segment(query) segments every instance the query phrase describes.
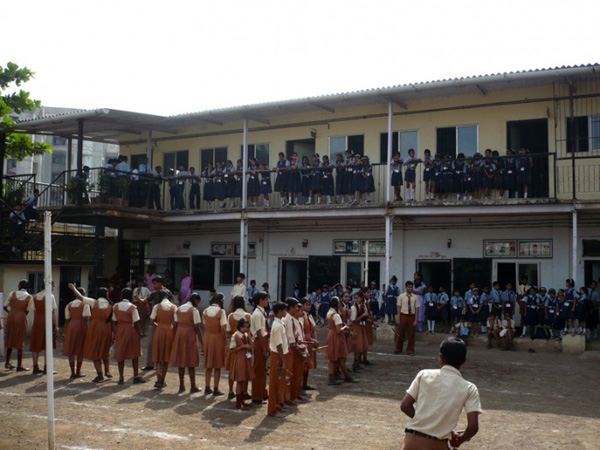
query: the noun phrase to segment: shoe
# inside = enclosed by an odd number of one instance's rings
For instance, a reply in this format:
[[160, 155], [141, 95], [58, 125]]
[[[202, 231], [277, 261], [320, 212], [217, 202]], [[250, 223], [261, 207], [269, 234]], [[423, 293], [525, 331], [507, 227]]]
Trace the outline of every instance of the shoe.
[[113, 378], [112, 374], [109, 372], [105, 372], [104, 376], [107, 378], [109, 378], [109, 379]]
[[201, 391], [199, 387], [193, 386], [195, 387], [191, 387], [190, 392], [190, 394], [195, 393], [197, 393]]
[[102, 375], [99, 375], [95, 377], [92, 381], [94, 383], [99, 383], [104, 381], [104, 379]]
[[133, 384], [140, 384], [145, 383], [148, 381], [146, 380], [140, 376], [138, 376], [133, 378]]
[[181, 393], [185, 392], [185, 388], [184, 386], [180, 386], [178, 390], [178, 393], [181, 394]]
[[33, 376], [34, 375], [42, 374], [43, 372], [43, 370], [42, 370], [37, 367], [35, 367], [32, 372]]
[[310, 391], [315, 390], [315, 388], [309, 385], [305, 385], [307, 386], [302, 386], [302, 389], [306, 391]]
[[415, 353], [413, 352], [409, 353], [407, 353], [409, 357], [410, 356], [415, 356]]
[[76, 375], [75, 374], [71, 374], [69, 378], [70, 380], [74, 380], [76, 377]]
[[75, 374], [74, 378], [78, 379], [79, 378], [83, 378], [87, 375], [79, 373], [77, 374]]
[[28, 368], [22, 367], [24, 366], [19, 366], [18, 368], [17, 366], [16, 372], [23, 372], [31, 370]]
[[166, 383], [158, 381], [154, 384], [154, 388], [161, 389], [167, 387]]
[[236, 396], [236, 394], [232, 392], [229, 392], [228, 397], [227, 395], [228, 400], [234, 399]]
[[145, 366], [140, 369], [143, 371], [147, 371], [154, 370], [154, 366]]
[[266, 402], [262, 400], [252, 400], [253, 405], [254, 404], [259, 404], [257, 405], [263, 404], [267, 403]]
[[212, 394], [213, 392], [211, 388], [209, 387], [205, 387], [204, 393], [207, 395]]
[[335, 378], [330, 378], [328, 382], [328, 385], [337, 385], [341, 384], [342, 381]]
[[250, 395], [246, 392], [242, 394], [243, 396], [243, 400], [250, 400], [252, 399], [251, 395]]
[[366, 366], [371, 366], [375, 364], [373, 363], [372, 362], [368, 360], [365, 360], [361, 363], [364, 364]]
[[344, 381], [346, 383], [358, 383], [358, 380], [355, 379], [351, 377], [349, 378], [345, 378]]
[[119, 378], [118, 383], [120, 385], [124, 385], [124, 380], [123, 378]]
[[217, 389], [215, 389], [215, 391], [214, 389], [212, 393], [214, 397], [219, 396], [225, 395], [224, 392], [221, 391]]

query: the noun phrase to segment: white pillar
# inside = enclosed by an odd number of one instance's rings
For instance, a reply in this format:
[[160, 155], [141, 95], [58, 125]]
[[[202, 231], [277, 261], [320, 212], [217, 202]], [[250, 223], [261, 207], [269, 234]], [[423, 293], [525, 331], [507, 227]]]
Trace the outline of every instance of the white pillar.
[[44, 261], [45, 303], [45, 342], [46, 346], [45, 350], [47, 379], [47, 411], [48, 415], [47, 419], [48, 431], [48, 449], [54, 450], [55, 446], [54, 400], [54, 381], [53, 372], [54, 368], [53, 353], [53, 338], [52, 333], [53, 329], [52, 314], [52, 255], [51, 242], [52, 216], [50, 211], [44, 211]]
[[[387, 154], [386, 177], [386, 202], [389, 203], [391, 202], [391, 161], [392, 155], [393, 133], [393, 104], [390, 100], [388, 107], [388, 131]], [[386, 282], [390, 280], [388, 278]]]
[[386, 286], [387, 286], [391, 277], [391, 260], [392, 256], [393, 234], [393, 216], [389, 214], [385, 218], [386, 247], [385, 264], [385, 282]]
[[248, 278], [247, 269], [247, 259], [248, 237], [248, 220], [245, 216], [245, 213], [242, 213], [244, 217], [240, 220], [240, 272], [244, 273]]
[[243, 144], [242, 159], [243, 163], [242, 180], [242, 193], [241, 206], [242, 210], [245, 210], [247, 206], [247, 183], [246, 176], [248, 164], [248, 119], [244, 119], [243, 126]]
[[369, 240], [365, 240], [365, 253], [364, 268], [363, 272], [364, 282], [366, 287], [369, 287], [369, 270], [368, 266], [369, 262]]
[[578, 228], [577, 211], [575, 208], [572, 213], [572, 251], [571, 258], [572, 256], [571, 269], [571, 279], [576, 280], [577, 272], [578, 250]]

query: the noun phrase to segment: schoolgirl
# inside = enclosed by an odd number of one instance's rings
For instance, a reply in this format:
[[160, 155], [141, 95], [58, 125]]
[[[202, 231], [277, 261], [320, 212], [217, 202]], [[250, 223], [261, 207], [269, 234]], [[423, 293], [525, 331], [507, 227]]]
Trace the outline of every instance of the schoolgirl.
[[342, 191], [343, 195], [345, 196], [344, 199], [347, 203], [352, 203], [354, 191], [353, 190], [353, 174], [354, 158], [352, 153], [349, 149], [345, 151], [344, 167], [344, 171]]
[[538, 315], [536, 330], [539, 326], [543, 329], [546, 340], [551, 336], [550, 332], [551, 330], [551, 326], [549, 327], [547, 323], [547, 314], [548, 316], [546, 305], [548, 303], [549, 297], [547, 293], [547, 289], [545, 287], [541, 287], [538, 294], [537, 299], [537, 317]]
[[285, 206], [287, 202], [288, 198], [288, 170], [290, 166], [290, 162], [285, 158], [285, 154], [283, 152], [279, 152], [278, 156], [278, 160], [273, 170], [277, 173], [274, 187], [274, 191], [279, 193], [280, 195], [281, 206]]
[[586, 327], [588, 306], [588, 303], [591, 303], [588, 297], [588, 292], [586, 287], [580, 287], [579, 292], [579, 297], [575, 299], [574, 317], [578, 321], [577, 326], [577, 333], [580, 334], [587, 335], [588, 331]]
[[402, 172], [403, 162], [400, 152], [395, 152], [392, 156], [390, 163], [391, 171], [391, 184], [394, 189], [395, 200], [393, 201], [399, 202], [403, 201], [401, 194], [401, 190], [403, 185], [403, 176]]
[[471, 169], [471, 175], [473, 184], [472, 188], [474, 197], [477, 199], [481, 199], [481, 192], [483, 188], [483, 180], [484, 176], [483, 161], [481, 153], [476, 152], [473, 156], [472, 160]]
[[131, 303], [133, 292], [129, 287], [122, 290], [122, 300], [113, 307], [113, 314], [112, 319], [116, 326], [114, 338], [114, 357], [118, 364], [119, 376], [119, 385], [124, 384], [124, 366], [125, 360], [131, 360], [134, 374], [133, 385], [147, 382], [139, 374], [139, 358], [141, 355], [141, 341], [142, 331], [140, 325], [140, 317], [136, 306]]
[[477, 336], [480, 331], [480, 325], [481, 323], [480, 314], [482, 307], [478, 287], [473, 287], [471, 295], [468, 302], [468, 319], [470, 323], [473, 336]]
[[537, 311], [538, 303], [538, 296], [535, 287], [530, 287], [526, 296], [524, 300], [525, 302], [525, 313], [523, 329], [521, 337], [525, 337], [528, 327], [529, 329], [531, 339], [535, 339], [535, 329], [538, 324], [538, 315]]
[[496, 340], [497, 347], [500, 348], [500, 340], [499, 336], [501, 329], [501, 321], [493, 310], [489, 315], [486, 322], [487, 334], [488, 343], [487, 348], [490, 349], [492, 348], [492, 339]]
[[422, 162], [421, 159], [415, 157], [415, 150], [411, 148], [408, 151], [408, 158], [404, 161], [405, 171], [404, 178], [406, 186], [405, 187], [405, 191], [408, 202], [415, 202], [416, 172], [416, 168], [418, 163]]
[[374, 280], [370, 284], [370, 293], [369, 308], [375, 318], [377, 319], [381, 317], [380, 305], [380, 301], [381, 293], [377, 288], [377, 284]]
[[223, 177], [225, 184], [225, 196], [229, 201], [229, 205], [231, 208], [235, 207], [234, 201], [236, 196], [235, 193], [236, 186], [235, 177], [235, 169], [231, 160], [227, 160], [223, 169]]
[[503, 191], [505, 182], [504, 181], [504, 176], [505, 172], [504, 167], [504, 160], [500, 156], [498, 150], [493, 150], [492, 155], [496, 169], [492, 182], [492, 188], [498, 192], [498, 198], [502, 198]]
[[479, 317], [481, 325], [481, 330], [483, 334], [487, 333], [487, 328], [486, 324], [491, 308], [491, 299], [488, 286], [483, 286], [480, 298], [481, 306]]
[[397, 285], [397, 276], [392, 276], [387, 287], [385, 295], [385, 302], [384, 309], [388, 319], [388, 324], [392, 325], [396, 325], [396, 317], [398, 313], [397, 306], [397, 300], [401, 293], [400, 289]]
[[270, 195], [272, 192], [271, 178], [271, 174], [266, 164], [261, 164], [260, 169], [260, 192], [263, 196], [263, 206], [266, 208], [270, 207]]
[[258, 197], [260, 195], [261, 189], [259, 177], [259, 167], [256, 158], [250, 158], [249, 163], [247, 170], [248, 177], [247, 186], [247, 195], [249, 199], [252, 207], [256, 206]]
[[465, 172], [466, 168], [465, 157], [463, 153], [459, 153], [454, 163], [453, 189], [452, 192], [454, 192], [456, 196], [456, 201], [460, 200], [464, 192], [464, 185]]
[[517, 191], [518, 187], [517, 180], [518, 160], [515, 156], [514, 150], [508, 149], [506, 153], [506, 158], [504, 158], [504, 195], [506, 199], [510, 198], [513, 191], [518, 198], [518, 193]]
[[217, 160], [216, 165], [214, 172], [214, 187], [215, 197], [220, 203], [220, 208], [224, 208], [226, 205], [225, 199], [227, 195], [227, 187], [224, 178], [224, 170], [222, 162], [218, 161]]
[[356, 204], [360, 202], [362, 196], [363, 182], [363, 175], [364, 169], [361, 160], [361, 156], [357, 153], [354, 157], [354, 161], [352, 165], [352, 184], [351, 191], [354, 195], [354, 200], [353, 198], [352, 204]]
[[435, 192], [433, 180], [433, 160], [430, 149], [425, 149], [423, 163], [424, 167], [423, 172], [423, 181], [425, 185], [426, 200], [432, 200], [435, 196]]
[[[232, 373], [234, 354], [232, 351], [236, 344], [234, 337], [234, 335], [238, 329], [238, 324], [241, 319], [245, 319], [250, 325], [251, 318], [251, 314], [245, 311], [245, 299], [241, 296], [237, 296], [233, 298], [233, 307], [234, 311], [228, 315], [226, 328], [226, 332], [230, 340], [226, 357], [226, 361], [225, 365], [226, 369], [229, 373], [229, 380], [228, 378], [229, 390], [228, 399], [232, 399], [236, 396], [233, 391], [233, 385], [235, 378]], [[246, 389], [242, 393], [246, 393]]]
[[504, 320], [502, 320], [502, 329], [500, 332], [500, 337], [505, 337], [505, 347], [501, 350], [506, 350], [506, 351], [510, 350], [514, 351], [514, 345], [513, 343], [515, 330], [514, 326], [514, 322], [511, 314], [505, 312], [504, 316]]
[[306, 391], [311, 390], [315, 390], [308, 383], [309, 370], [313, 370], [317, 368], [317, 351], [319, 343], [318, 344], [316, 329], [316, 324], [313, 317], [310, 312], [311, 310], [311, 305], [309, 299], [303, 298], [300, 302], [302, 309], [303, 316], [299, 319], [302, 325], [304, 336], [309, 354], [308, 360], [304, 370], [302, 386], [302, 390]]
[[301, 178], [301, 194], [304, 198], [304, 204], [308, 204], [308, 200], [310, 197], [310, 193], [312, 182], [312, 171], [310, 162], [308, 156], [304, 155], [301, 160], [300, 168]]
[[203, 194], [204, 200], [208, 203], [208, 207], [212, 208], [215, 198], [214, 169], [212, 163], [208, 163], [206, 167], [202, 173], [202, 177], [206, 180], [203, 189]]
[[298, 194], [302, 192], [302, 179], [300, 171], [300, 164], [298, 155], [295, 151], [291, 156], [288, 177], [288, 199], [287, 206], [293, 206], [297, 204], [297, 200]]
[[427, 333], [435, 334], [435, 322], [437, 318], [437, 306], [438, 298], [434, 288], [431, 284], [428, 288], [428, 292], [424, 293], [425, 309], [425, 317], [427, 321]]
[[[39, 353], [46, 350], [45, 331], [45, 289], [34, 296], [31, 301], [29, 308], [34, 310], [34, 320], [31, 331], [30, 350], [32, 352], [33, 364], [33, 375], [46, 373], [46, 364], [44, 364], [44, 370], [39, 369]], [[57, 307], [54, 295], [51, 295], [52, 308], [52, 331], [53, 341], [52, 348], [56, 349], [56, 337], [58, 333], [57, 318], [56, 313]], [[54, 289], [54, 282], [52, 286]]]
[[235, 176], [235, 192], [232, 207], [235, 207], [235, 200], [238, 199], [241, 201], [243, 190], [243, 185], [244, 181], [243, 174], [243, 161], [239, 158], [236, 163], [236, 167], [234, 172]]
[[362, 291], [357, 291], [354, 295], [354, 302], [350, 309], [350, 317], [349, 321], [351, 328], [350, 336], [348, 340], [348, 350], [354, 353], [354, 358], [352, 370], [357, 373], [360, 369], [360, 361], [364, 352], [366, 352], [368, 348], [365, 328], [367, 323], [366, 321], [369, 315], [364, 303], [364, 295]]
[[[222, 309], [223, 293], [218, 293], [210, 299], [210, 306], [203, 311], [203, 317], [205, 326], [204, 347], [204, 365], [206, 373], [205, 380], [205, 394], [212, 394], [215, 396], [225, 395], [219, 389], [219, 385], [221, 373], [221, 369], [225, 367], [226, 345], [226, 329], [227, 321], [226, 312]], [[213, 389], [210, 388], [210, 383], [214, 372], [214, 380]]]
[[511, 319], [514, 313], [514, 309], [516, 304], [517, 297], [516, 293], [512, 289], [512, 283], [508, 282], [505, 286], [505, 290], [501, 292], [502, 306], [502, 313], [505, 318], [508, 313]]
[[328, 285], [323, 285], [321, 294], [319, 307], [317, 312], [318, 314], [318, 319], [322, 326], [326, 323], [326, 316], [329, 309], [329, 304], [330, 294]]
[[196, 172], [194, 167], [190, 167], [189, 172], [189, 181], [190, 185], [189, 198], [189, 204], [191, 209], [200, 209], [200, 204], [201, 200], [200, 195], [200, 178]]
[[369, 204], [372, 200], [372, 193], [375, 192], [375, 187], [373, 174], [371, 165], [367, 156], [363, 156], [361, 159], [362, 165], [362, 174], [361, 193], [365, 195], [365, 202]]
[[420, 332], [422, 331], [422, 327], [425, 320], [425, 306], [424, 295], [427, 289], [425, 284], [422, 279], [422, 274], [418, 271], [414, 273], [414, 278], [413, 293], [416, 294], [417, 298], [419, 302], [418, 314], [417, 319], [418, 319], [417, 326], [417, 331]]
[[27, 291], [28, 280], [21, 280], [18, 285], [18, 290], [10, 293], [8, 297], [4, 300], [3, 308], [7, 312], [6, 325], [6, 347], [7, 351], [6, 355], [5, 368], [11, 370], [15, 368], [10, 362], [13, 347], [17, 349], [17, 371], [22, 372], [30, 369], [23, 367], [22, 363], [23, 353], [27, 331], [27, 314], [29, 310], [32, 299], [31, 295]]
[[482, 162], [483, 168], [482, 186], [485, 190], [484, 195], [484, 200], [490, 200], [491, 196], [491, 190], [494, 185], [494, 177], [496, 176], [497, 168], [495, 159], [492, 158], [492, 150], [488, 148], [485, 151], [485, 156]]
[[290, 299], [292, 300], [288, 305], [289, 310], [292, 317], [292, 330], [295, 344], [291, 348], [293, 357], [290, 378], [290, 398], [292, 401], [303, 400], [302, 394], [302, 390], [305, 368], [308, 361], [309, 355], [304, 334], [304, 329], [301, 320], [304, 316], [301, 304], [295, 299]]
[[188, 302], [178, 307], [173, 317], [173, 329], [174, 335], [170, 361], [170, 365], [174, 367], [178, 367], [179, 383], [179, 394], [185, 391], [184, 379], [185, 375], [185, 368], [187, 367], [191, 386], [190, 393], [195, 393], [201, 391], [196, 385], [195, 369], [199, 364], [199, 353], [198, 340], [202, 346], [203, 342], [200, 326], [201, 319], [200, 314], [197, 308], [201, 300], [199, 295], [195, 292], [191, 294]]
[[472, 200], [474, 189], [475, 191], [473, 179], [473, 175], [475, 170], [475, 166], [473, 158], [467, 157], [464, 164], [463, 181], [462, 186], [463, 200], [468, 201]]
[[273, 323], [269, 342], [270, 356], [269, 384], [268, 413], [269, 416], [274, 416], [283, 409], [285, 397], [285, 386], [286, 382], [285, 363], [289, 349], [289, 345], [286, 332], [282, 320], [286, 313], [287, 309], [287, 303], [279, 302], [273, 306], [273, 313], [275, 317]]
[[435, 155], [434, 160], [432, 164], [432, 182], [430, 199], [432, 200], [436, 198], [436, 194], [439, 194], [441, 190], [442, 163], [442, 155], [438, 153]]
[[559, 338], [559, 333], [562, 328], [558, 325], [557, 321], [558, 311], [558, 299], [556, 295], [556, 291], [554, 288], [550, 288], [548, 292], [548, 296], [546, 300], [545, 307], [545, 324], [549, 329], [550, 336], [553, 338], [555, 337], [555, 330], [556, 332], [556, 337]]
[[447, 325], [449, 321], [449, 313], [448, 309], [450, 302], [449, 296], [445, 291], [444, 285], [439, 287], [439, 292], [437, 298], [437, 317], [441, 320], [443, 325]]
[[575, 335], [575, 326], [574, 322], [575, 316], [574, 312], [575, 310], [575, 299], [576, 295], [574, 287], [575, 283], [573, 279], [567, 279], [565, 282], [564, 296], [564, 300], [563, 307], [560, 313], [561, 318], [565, 320], [565, 327], [563, 331], [563, 335], [570, 331]]
[[242, 410], [246, 410], [250, 409], [250, 405], [244, 402], [244, 394], [247, 390], [248, 382], [254, 379], [254, 374], [252, 362], [252, 344], [249, 335], [250, 323], [248, 319], [241, 317], [236, 325], [236, 330], [232, 337], [229, 349], [232, 361], [231, 365], [230, 378], [237, 383], [235, 396], [236, 400], [236, 409]]
[[444, 198], [442, 199], [447, 199], [449, 194], [452, 192], [453, 183], [454, 175], [454, 163], [450, 156], [451, 155], [445, 155], [441, 165], [441, 185], [440, 192]]
[[[83, 361], [84, 346], [88, 325], [88, 321], [91, 315], [90, 307], [79, 298], [77, 297], [69, 303], [65, 309], [65, 320], [63, 350], [63, 355], [68, 357], [71, 370], [70, 380], [83, 377], [86, 375], [81, 374], [81, 369]], [[85, 292], [82, 287], [78, 289], [81, 296], [85, 296]]]
[[348, 352], [345, 334], [349, 327], [343, 323], [342, 319], [338, 311], [340, 299], [335, 295], [330, 301], [330, 308], [327, 314], [327, 320], [329, 328], [327, 339], [326, 355], [329, 362], [329, 385], [337, 385], [339, 382], [336, 377], [336, 368], [340, 370], [344, 376], [344, 381], [349, 382], [355, 382], [348, 370], [346, 366], [346, 357]]
[[498, 281], [494, 281], [490, 293], [491, 307], [491, 311], [499, 318], [501, 317], [502, 305], [501, 295], [500, 290], [500, 285]]
[[308, 205], [312, 204], [313, 196], [316, 195], [317, 197], [317, 204], [321, 204], [321, 194], [323, 190], [323, 176], [322, 165], [320, 160], [320, 156], [317, 152], [313, 155], [313, 159], [311, 167], [310, 188], [308, 196], [308, 200], [306, 204]]
[[[98, 300], [83, 296], [71, 282], [67, 285], [77, 298], [89, 306], [91, 313], [91, 320], [86, 334], [83, 357], [93, 362], [97, 375], [92, 381], [98, 383], [104, 381], [104, 376], [108, 378], [112, 378], [109, 369], [110, 348], [113, 342], [113, 331], [111, 318], [113, 313], [113, 307], [107, 299], [108, 293], [106, 288], [99, 288], [97, 292]], [[104, 363], [104, 375], [102, 371], [101, 363]]]
[[152, 354], [156, 369], [157, 380], [154, 387], [160, 389], [166, 387], [165, 379], [168, 369], [173, 342], [173, 318], [177, 308], [174, 304], [170, 302], [165, 291], [160, 291], [160, 303], [154, 305], [150, 318], [151, 322], [151, 326], [155, 327]]
[[[462, 296], [461, 297], [460, 292], [457, 288], [450, 300], [450, 304], [451, 310], [450, 308], [451, 323], [452, 327], [454, 327], [460, 320], [464, 306], [464, 300]], [[453, 331], [453, 328], [450, 328], [450, 335]]]
[[253, 352], [254, 356], [253, 363], [253, 368], [255, 376], [252, 385], [252, 403], [262, 404], [268, 398], [267, 391], [267, 359], [269, 355], [269, 340], [267, 324], [267, 313], [265, 310], [268, 304], [268, 294], [264, 291], [259, 291], [252, 298], [255, 308], [251, 316], [251, 321], [250, 330], [253, 343]]
[[528, 190], [530, 183], [530, 173], [533, 166], [533, 161], [529, 153], [528, 149], [521, 148], [519, 153], [518, 164], [518, 168], [517, 183], [519, 188], [523, 193], [524, 198], [528, 198]]
[[334, 187], [333, 171], [333, 167], [330, 163], [329, 158], [326, 154], [322, 158], [322, 173], [323, 177], [322, 188], [322, 195], [326, 197], [326, 201], [328, 205], [332, 203], [332, 198], [335, 194]]
[[343, 195], [344, 187], [344, 179], [345, 175], [344, 160], [342, 153], [338, 153], [334, 162], [333, 165], [335, 168], [336, 177], [335, 180], [335, 187], [336, 203], [343, 204], [344, 202], [344, 193]]

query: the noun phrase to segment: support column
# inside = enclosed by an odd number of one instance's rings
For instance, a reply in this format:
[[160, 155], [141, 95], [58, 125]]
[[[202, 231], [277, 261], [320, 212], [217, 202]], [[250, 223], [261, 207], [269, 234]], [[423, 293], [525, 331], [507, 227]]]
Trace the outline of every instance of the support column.
[[94, 288], [97, 290], [99, 286], [99, 280], [104, 277], [104, 247], [105, 227], [104, 218], [96, 215], [95, 220], [94, 252], [94, 256], [96, 263], [94, 270]]
[[84, 120], [79, 118], [78, 123], [77, 150], [77, 169], [78, 189], [76, 205], [79, 207], [82, 206], [83, 194], [82, 190], [83, 188], [83, 128]]
[[[386, 247], [385, 262], [385, 282], [386, 286], [387, 286], [391, 277], [391, 260], [392, 256], [393, 234], [393, 216], [389, 213], [385, 218]], [[386, 295], [383, 292], [382, 295]]]
[[4, 196], [3, 195], [3, 186], [4, 170], [4, 166], [6, 147], [6, 133], [4, 130], [0, 130], [0, 197]]
[[248, 220], [243, 212], [243, 217], [240, 222], [240, 272], [244, 273], [248, 278], [247, 269], [247, 264], [248, 258], [247, 259], [248, 236]]
[[393, 103], [390, 101], [388, 105], [388, 132], [387, 153], [386, 176], [386, 180], [387, 184], [386, 189], [386, 202], [389, 203], [391, 202], [391, 163], [392, 155], [393, 133]]
[[242, 159], [243, 163], [242, 180], [242, 193], [241, 206], [242, 210], [245, 210], [247, 206], [247, 183], [246, 176], [248, 164], [248, 119], [244, 119], [243, 126], [243, 144]]
[[[148, 133], [146, 147], [146, 155], [148, 159], [148, 161], [149, 167], [153, 168], [153, 159], [152, 138], [152, 130], [148, 130]], [[198, 171], [201, 173], [202, 171], [203, 170]]]
[[571, 279], [576, 280], [577, 271], [578, 251], [578, 226], [577, 211], [575, 208], [572, 213], [572, 250], [571, 259], [572, 257], [571, 266]]

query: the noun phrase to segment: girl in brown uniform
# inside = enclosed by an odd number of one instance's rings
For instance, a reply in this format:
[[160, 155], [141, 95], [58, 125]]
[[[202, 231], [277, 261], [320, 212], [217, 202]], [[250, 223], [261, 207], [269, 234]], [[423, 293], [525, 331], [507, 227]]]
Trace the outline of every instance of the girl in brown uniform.
[[[210, 306], [204, 310], [203, 315], [205, 327], [204, 346], [204, 365], [206, 373], [205, 380], [205, 394], [212, 394], [215, 396], [224, 395], [224, 393], [218, 389], [220, 380], [221, 369], [225, 367], [226, 340], [226, 329], [227, 319], [225, 310], [222, 309], [223, 297], [223, 293], [217, 293], [210, 301]], [[214, 389], [210, 389], [210, 383], [213, 373], [214, 370]]]
[[[245, 299], [241, 296], [236, 296], [233, 300], [233, 312], [228, 315], [226, 329], [227, 334], [230, 339], [230, 343], [227, 349], [226, 360], [226, 368], [229, 373], [228, 383], [229, 385], [229, 390], [228, 399], [232, 399], [237, 396], [233, 392], [234, 377], [232, 375], [233, 355], [232, 348], [234, 348], [236, 343], [234, 337], [237, 331], [237, 327], [239, 320], [243, 318], [250, 324], [251, 314], [245, 311]], [[247, 390], [242, 393], [247, 395]]]
[[307, 298], [303, 298], [300, 302], [303, 310], [303, 318], [300, 319], [303, 327], [304, 335], [309, 353], [309, 358], [304, 370], [302, 388], [303, 391], [315, 390], [308, 383], [309, 370], [316, 369], [317, 367], [317, 353], [318, 343], [316, 331], [316, 324], [314, 318], [310, 313], [311, 307], [311, 303]]
[[142, 331], [140, 325], [140, 317], [138, 312], [136, 306], [131, 303], [133, 293], [129, 287], [122, 290], [122, 300], [113, 307], [113, 320], [116, 324], [114, 357], [118, 363], [119, 375], [119, 385], [124, 384], [124, 366], [125, 360], [131, 360], [134, 374], [133, 383], [136, 384], [147, 382], [142, 377], [138, 375], [139, 367], [139, 358], [141, 355], [141, 339]]
[[13, 348], [17, 348], [17, 371], [20, 372], [30, 370], [22, 366], [22, 361], [24, 345], [27, 329], [27, 312], [32, 298], [27, 291], [27, 280], [20, 280], [18, 287], [18, 291], [11, 292], [4, 302], [4, 310], [8, 313], [6, 321], [6, 346], [7, 350], [5, 368], [10, 370], [15, 368], [10, 363], [11, 356]]
[[[88, 320], [91, 315], [90, 307], [77, 297], [69, 303], [65, 309], [65, 320], [63, 350], [63, 355], [68, 357], [71, 370], [70, 380], [86, 376], [81, 373], [81, 368], [83, 361], [84, 346], [88, 327]], [[82, 288], [78, 288], [80, 296], [85, 296], [85, 290]]]
[[156, 327], [154, 336], [152, 353], [154, 362], [156, 367], [157, 381], [153, 387], [160, 389], [166, 386], [165, 379], [167, 372], [173, 344], [173, 319], [177, 308], [174, 304], [170, 302], [165, 291], [160, 291], [160, 303], [155, 305], [150, 316], [151, 326]]
[[[40, 292], [33, 297], [32, 303], [34, 311], [34, 319], [31, 331], [30, 351], [32, 352], [33, 366], [33, 374], [46, 374], [46, 364], [44, 364], [44, 370], [40, 369], [38, 364], [40, 352], [46, 350], [45, 329], [45, 290]], [[52, 348], [56, 350], [56, 337], [58, 330], [56, 313], [57, 307], [55, 299], [51, 294], [52, 308], [52, 326], [53, 344]], [[52, 286], [54, 289], [54, 282]]]
[[244, 403], [244, 393], [247, 392], [247, 383], [254, 378], [254, 374], [252, 362], [252, 347], [251, 340], [249, 336], [249, 328], [250, 322], [245, 318], [240, 318], [236, 325], [237, 330], [232, 337], [233, 343], [228, 352], [232, 355], [232, 362], [230, 376], [237, 384], [236, 389], [236, 408], [242, 410], [246, 410], [250, 409], [250, 405]]
[[358, 372], [360, 369], [360, 361], [362, 356], [367, 350], [367, 340], [365, 328], [367, 319], [369, 315], [364, 302], [364, 295], [362, 291], [359, 291], [354, 294], [354, 303], [350, 309], [350, 317], [351, 335], [348, 341], [348, 350], [354, 353], [354, 359], [352, 368], [354, 372]]
[[327, 347], [326, 352], [329, 363], [329, 384], [335, 385], [338, 384], [335, 373], [338, 366], [344, 376], [345, 382], [355, 382], [348, 370], [346, 366], [346, 358], [348, 351], [346, 343], [346, 339], [344, 334], [348, 327], [344, 325], [338, 312], [339, 304], [339, 298], [335, 295], [329, 302], [330, 308], [326, 316], [329, 329], [327, 340]]

